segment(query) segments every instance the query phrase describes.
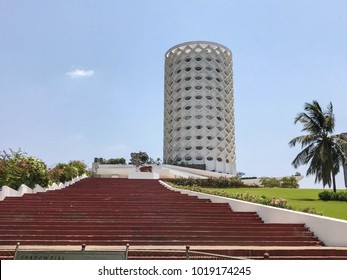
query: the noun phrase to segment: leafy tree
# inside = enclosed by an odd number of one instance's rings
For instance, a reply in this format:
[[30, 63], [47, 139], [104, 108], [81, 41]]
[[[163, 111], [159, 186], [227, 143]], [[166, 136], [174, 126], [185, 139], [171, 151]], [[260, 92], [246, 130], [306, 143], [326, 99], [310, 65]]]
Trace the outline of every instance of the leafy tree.
[[333, 185], [334, 192], [336, 192], [336, 184], [335, 177], [340, 169], [340, 165], [347, 162], [347, 157], [346, 153], [347, 149], [347, 137], [342, 134], [332, 135], [335, 128], [335, 118], [333, 112], [333, 106], [331, 102], [324, 111], [316, 100], [311, 103], [305, 103], [304, 108], [305, 112], [299, 113], [295, 119], [295, 124], [299, 122], [303, 125], [302, 131], [308, 134], [296, 137], [289, 142], [289, 146], [293, 147], [297, 144], [301, 144], [302, 151], [295, 158], [291, 164], [296, 168], [301, 165], [310, 164], [306, 174], [307, 175], [315, 175], [315, 182], [322, 182], [324, 187]]

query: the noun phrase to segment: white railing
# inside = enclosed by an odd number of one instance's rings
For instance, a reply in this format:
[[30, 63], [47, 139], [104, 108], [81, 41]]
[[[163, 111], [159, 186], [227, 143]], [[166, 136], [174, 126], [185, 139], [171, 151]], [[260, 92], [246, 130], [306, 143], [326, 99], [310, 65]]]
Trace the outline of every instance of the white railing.
[[88, 177], [88, 176], [84, 174], [80, 176], [78, 176], [69, 181], [62, 183], [54, 183], [45, 188], [41, 187], [40, 185], [36, 184], [34, 188], [30, 188], [24, 184], [23, 184], [16, 190], [7, 186], [3, 186], [0, 190], [0, 201], [5, 199], [5, 197], [20, 197], [27, 193], [30, 194], [34, 194], [40, 192], [46, 192], [46, 191], [62, 189], [75, 183], [83, 179]]

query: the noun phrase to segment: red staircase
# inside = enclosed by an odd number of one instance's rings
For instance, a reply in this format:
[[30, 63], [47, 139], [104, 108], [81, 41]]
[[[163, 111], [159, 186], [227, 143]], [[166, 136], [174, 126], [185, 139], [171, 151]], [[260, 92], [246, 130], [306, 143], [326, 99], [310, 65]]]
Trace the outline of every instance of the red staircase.
[[[303, 248], [309, 247], [316, 249], [310, 251], [300, 250], [302, 258], [315, 258], [313, 257], [347, 259], [347, 250], [336, 253], [326, 251], [321, 242], [302, 224], [265, 224], [255, 212], [235, 212], [231, 210], [228, 204], [212, 202], [165, 189], [155, 180], [101, 179], [86, 179], [64, 189], [35, 194], [27, 194], [20, 198], [8, 197], [0, 203], [0, 246], [14, 246], [19, 241], [21, 245], [50, 246], [55, 245], [66, 246], [73, 245], [122, 246], [129, 243], [131, 247], [136, 246], [186, 246], [208, 246], [208, 251], [231, 255], [257, 258], [262, 256], [266, 250], [271, 252], [271, 256], [276, 256], [279, 251], [274, 247], [283, 246], [289, 248], [293, 246]], [[161, 253], [139, 254], [129, 252], [129, 258], [174, 258], [174, 256]], [[228, 247], [237, 246], [264, 246], [271, 249], [253, 250], [248, 247], [237, 250], [214, 249], [218, 246]], [[282, 250], [282, 257], [287, 258], [295, 258], [300, 257], [287, 250]], [[10, 258], [14, 254], [4, 250], [0, 258]]]

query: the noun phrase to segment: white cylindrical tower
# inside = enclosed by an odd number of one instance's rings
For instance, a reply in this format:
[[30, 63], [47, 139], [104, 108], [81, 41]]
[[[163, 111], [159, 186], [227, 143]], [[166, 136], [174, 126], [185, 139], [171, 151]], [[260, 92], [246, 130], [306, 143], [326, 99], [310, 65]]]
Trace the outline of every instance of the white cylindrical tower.
[[182, 163], [198, 165], [205, 165], [207, 170], [236, 175], [235, 135], [234, 130], [234, 112], [232, 54], [230, 50], [222, 45], [210, 42], [200, 41], [195, 41], [177, 45], [168, 50], [165, 55], [165, 86], [164, 109], [164, 163]]

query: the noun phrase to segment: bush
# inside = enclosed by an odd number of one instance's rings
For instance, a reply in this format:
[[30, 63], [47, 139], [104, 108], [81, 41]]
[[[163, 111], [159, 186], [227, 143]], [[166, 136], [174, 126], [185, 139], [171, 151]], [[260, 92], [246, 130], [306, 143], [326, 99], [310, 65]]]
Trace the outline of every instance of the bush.
[[311, 214], [319, 215], [323, 215], [323, 212], [318, 212], [315, 208], [311, 207], [306, 207], [299, 210], [299, 211]]
[[78, 169], [75, 167], [71, 165], [62, 163], [60, 163], [50, 170], [50, 174], [52, 181], [56, 183], [69, 181], [78, 176]]
[[335, 193], [335, 192], [330, 191], [326, 190], [328, 191], [323, 191], [318, 194], [320, 200], [327, 201], [331, 200], [334, 201], [347, 201], [347, 191], [339, 191]]
[[293, 176], [289, 177], [285, 177], [281, 178], [281, 188], [299, 188], [299, 184], [295, 177]]
[[263, 187], [270, 188], [298, 188], [299, 186], [299, 185], [295, 177], [293, 176], [289, 177], [284, 177], [280, 179], [274, 178], [264, 177], [260, 179], [260, 183]]
[[72, 160], [74, 161], [71, 161], [67, 164], [69, 165], [76, 168], [78, 172], [78, 176], [80, 176], [87, 173], [88, 172], [87, 170], [87, 166], [84, 162], [76, 160]]
[[260, 183], [263, 187], [270, 188], [281, 188], [281, 182], [280, 180], [275, 178], [264, 177], [260, 179]]
[[242, 182], [240, 178], [234, 177], [229, 178], [223, 177], [216, 178], [210, 177], [206, 179], [190, 178], [176, 178], [172, 181], [175, 185], [184, 186], [197, 186], [207, 188], [239, 188], [247, 186]]
[[105, 161], [106, 164], [120, 164], [124, 165], [126, 164], [126, 160], [123, 158], [112, 158]]
[[5, 185], [17, 190], [20, 186], [20, 185], [24, 184], [33, 189], [37, 183], [42, 187], [47, 187], [49, 183], [50, 179], [49, 174], [47, 167], [45, 163], [39, 159], [28, 155], [20, 150], [16, 152], [11, 149], [9, 154], [5, 151], [1, 154], [0, 175], [0, 187]]

